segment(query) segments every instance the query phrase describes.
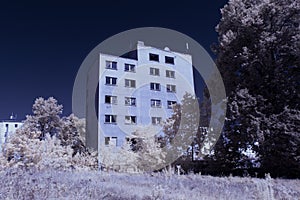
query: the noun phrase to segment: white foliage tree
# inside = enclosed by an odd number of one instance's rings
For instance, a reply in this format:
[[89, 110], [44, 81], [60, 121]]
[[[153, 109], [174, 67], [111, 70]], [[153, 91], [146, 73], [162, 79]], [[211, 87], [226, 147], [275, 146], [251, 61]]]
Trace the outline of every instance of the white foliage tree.
[[70, 116], [62, 118], [61, 121], [60, 133], [56, 136], [61, 140], [62, 145], [67, 146], [71, 146], [74, 151], [74, 155], [78, 153], [85, 153], [86, 149], [84, 143], [85, 139], [84, 138], [84, 132], [85, 130], [83, 126], [85, 125], [82, 120], [78, 119], [74, 114], [71, 114]]
[[204, 148], [204, 139], [206, 135], [199, 129], [200, 111], [199, 107], [198, 100], [194, 95], [187, 93], [182, 98], [181, 104], [177, 104], [173, 106], [173, 112], [172, 116], [165, 121], [163, 127], [164, 136], [159, 138], [161, 143], [164, 145], [167, 150], [167, 160], [171, 161], [175, 161], [179, 157], [185, 154], [192, 145], [195, 146], [196, 143], [199, 148]]
[[107, 170], [107, 171], [111, 170], [121, 172], [136, 172], [138, 171], [137, 166], [137, 161], [138, 163], [137, 156], [138, 156], [131, 148], [131, 143], [129, 142], [124, 142], [122, 146], [120, 148], [112, 145], [105, 145], [103, 144], [100, 149], [101, 153], [100, 154], [100, 162], [103, 168]]
[[137, 149], [137, 154], [138, 154], [137, 158], [138, 162], [137, 161], [138, 168], [142, 171], [151, 171], [160, 169], [166, 166], [166, 152], [161, 147], [160, 143], [157, 142], [157, 135], [160, 127], [156, 127], [152, 125], [151, 126], [141, 127], [137, 128], [133, 135], [134, 138], [139, 139], [136, 141], [138, 141], [137, 145], [139, 146]]
[[156, 136], [158, 132], [158, 127], [150, 126], [145, 127], [138, 127], [132, 135], [128, 137], [128, 141], [125, 141], [121, 147], [116, 147], [112, 145], [102, 145], [100, 149], [100, 160], [102, 167], [108, 170], [113, 170], [121, 172], [127, 172], [131, 171], [138, 172], [142, 172], [146, 171], [148, 172], [160, 169], [165, 167], [165, 162], [166, 154], [163, 150], [160, 145], [156, 140]]
[[51, 136], [58, 134], [60, 131], [61, 126], [61, 122], [60, 115], [62, 114], [63, 106], [58, 104], [57, 100], [52, 97], [48, 98], [50, 99], [37, 98], [34, 103], [32, 109], [33, 115], [29, 115], [26, 120], [24, 124], [23, 129], [28, 129], [29, 132], [35, 132], [39, 131], [41, 135], [39, 137], [40, 139], [44, 139], [45, 135], [49, 134]]
[[78, 118], [73, 115], [61, 119], [60, 115], [62, 112], [62, 106], [57, 104], [57, 101], [51, 97], [48, 99], [38, 98], [33, 105], [33, 115], [27, 117], [22, 127], [16, 131], [16, 133], [8, 138], [2, 157], [2, 167], [14, 166], [19, 167], [35, 167], [39, 169], [47, 168], [64, 169], [92, 169], [97, 167], [97, 157], [96, 152], [88, 151], [79, 137], [84, 134], [79, 132], [83, 130], [82, 123]]

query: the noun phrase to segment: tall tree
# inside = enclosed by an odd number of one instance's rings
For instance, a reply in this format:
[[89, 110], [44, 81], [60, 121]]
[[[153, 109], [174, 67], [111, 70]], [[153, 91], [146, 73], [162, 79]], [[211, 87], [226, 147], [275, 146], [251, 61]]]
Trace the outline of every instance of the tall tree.
[[272, 174], [277, 177], [300, 178], [300, 139], [299, 135], [300, 131], [300, 110], [292, 109], [285, 107], [284, 111], [279, 114], [272, 114], [265, 123], [268, 128], [264, 135], [264, 142], [261, 149], [262, 163], [262, 167]]
[[60, 118], [60, 114], [62, 113], [62, 105], [58, 104], [56, 99], [50, 97], [49, 99], [37, 98], [33, 106], [33, 115], [28, 115], [22, 127], [17, 130], [15, 134], [9, 137], [3, 152], [4, 156], [7, 160], [7, 165], [13, 165], [17, 166], [30, 167], [34, 166], [38, 168], [51, 167], [62, 169], [73, 166], [80, 168], [92, 168], [96, 166], [96, 155], [90, 156], [95, 152], [91, 152], [86, 149], [81, 139], [80, 135], [82, 131], [82, 124], [80, 120], [72, 114], [68, 117]]
[[205, 87], [203, 91], [203, 98], [201, 102], [200, 103], [200, 121], [199, 123], [201, 127], [209, 127], [209, 124], [211, 116], [211, 101], [209, 92], [207, 87]]
[[39, 137], [42, 141], [48, 133], [51, 136], [55, 135], [59, 132], [60, 132], [61, 125], [61, 121], [60, 116], [62, 114], [63, 106], [58, 104], [57, 100], [52, 97], [49, 98], [45, 100], [45, 99], [40, 97], [36, 99], [34, 104], [33, 105], [32, 109], [33, 115], [28, 115], [26, 120], [24, 124], [24, 128], [28, 128], [30, 133], [31, 132], [35, 132], [39, 131], [41, 133]]
[[217, 64], [223, 75], [226, 87], [227, 93], [234, 91], [237, 86], [247, 87], [251, 93], [260, 94], [267, 100], [266, 105], [271, 112], [280, 113], [287, 104], [293, 108], [300, 108], [297, 99], [299, 99], [299, 84], [300, 76], [299, 72], [300, 58], [300, 2], [293, 0], [282, 1], [278, 0], [230, 0], [228, 4], [222, 9], [222, 18], [217, 28], [219, 35], [219, 44], [216, 49], [217, 55]]
[[[250, 94], [249, 93], [248, 89], [241, 89], [237, 88], [234, 95], [229, 96], [227, 100], [231, 102], [228, 105], [228, 110], [223, 131], [215, 149], [215, 154], [214, 156], [221, 167], [225, 171], [231, 171], [238, 168], [249, 168], [253, 167], [257, 165], [258, 157], [254, 154], [257, 154], [259, 145], [258, 147], [259, 142], [263, 140], [263, 134], [261, 129], [262, 121], [265, 121], [265, 115], [259, 111], [259, 107], [263, 105], [265, 100], [261, 96], [255, 97]], [[253, 151], [252, 155], [247, 155], [246, 152], [250, 152], [248, 151]]]
[[[294, 163], [295, 155], [286, 157], [286, 152], [279, 152], [275, 149], [280, 149], [288, 143], [295, 149], [299, 149], [300, 144], [298, 138], [300, 133], [295, 130], [296, 122], [291, 114], [286, 114], [284, 124], [291, 124], [283, 129], [282, 126], [276, 126], [269, 121], [280, 122], [279, 118], [273, 116], [283, 116], [283, 114], [289, 112], [293, 113], [299, 111], [299, 102], [300, 92], [299, 87], [300, 75], [299, 71], [300, 59], [300, 0], [288, 0], [284, 1], [276, 0], [229, 0], [228, 4], [221, 10], [222, 16], [221, 20], [216, 29], [219, 35], [219, 43], [214, 48], [217, 55], [217, 65], [222, 74], [224, 80], [228, 98], [227, 120], [226, 122], [223, 136], [219, 142], [225, 144], [229, 141], [234, 145], [236, 150], [247, 145], [252, 142], [252, 138], [256, 138], [259, 143], [259, 148], [256, 152], [260, 153], [262, 167], [266, 171], [272, 171], [271, 166], [266, 164], [271, 162], [274, 165], [280, 165], [279, 159], [285, 155], [287, 165]], [[254, 97], [257, 101], [253, 108], [244, 108], [245, 105], [250, 105]], [[248, 95], [241, 99], [240, 92], [246, 88]], [[275, 141], [282, 137], [283, 144]], [[243, 112], [236, 113], [235, 105], [239, 107], [238, 110]], [[235, 155], [236, 161], [241, 154]], [[236, 103], [237, 99], [243, 102]], [[232, 152], [227, 149], [226, 153]], [[270, 160], [264, 160], [268, 158], [273, 158]], [[259, 127], [256, 131], [254, 127]], [[294, 141], [292, 144], [288, 141]]]
[[199, 108], [198, 99], [192, 95], [187, 93], [183, 97], [182, 102], [173, 106], [173, 112], [172, 116], [165, 121], [163, 128], [164, 136], [159, 139], [166, 148], [167, 150], [167, 159], [175, 161], [175, 159], [184, 154], [191, 145], [196, 145], [200, 148], [202, 148], [204, 139], [204, 135], [199, 128], [200, 112]]

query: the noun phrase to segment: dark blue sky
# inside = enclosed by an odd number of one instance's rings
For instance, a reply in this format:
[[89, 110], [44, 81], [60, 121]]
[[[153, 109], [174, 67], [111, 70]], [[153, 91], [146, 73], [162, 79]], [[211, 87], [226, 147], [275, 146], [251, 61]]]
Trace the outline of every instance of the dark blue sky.
[[85, 1], [66, 3], [51, 1], [47, 3], [43, 1], [33, 2], [24, 1], [0, 4], [0, 86], [1, 90], [0, 113], [0, 119], [7, 119], [12, 112], [16, 113], [19, 119], [24, 119], [26, 114], [31, 114], [32, 105], [35, 99], [41, 96], [45, 98], [53, 96], [64, 106], [64, 116], [72, 113], [72, 94], [73, 84], [78, 70], [83, 60], [92, 49], [108, 37], [126, 30], [141, 27], [162, 27], [176, 30], [190, 36], [203, 46], [213, 56], [209, 46], [218, 40], [215, 27], [220, 19], [220, 10], [225, 4], [227, 0], [217, 0], [211, 1], [207, 0], [202, 2], [174, 1], [101, 1], [94, 3]]

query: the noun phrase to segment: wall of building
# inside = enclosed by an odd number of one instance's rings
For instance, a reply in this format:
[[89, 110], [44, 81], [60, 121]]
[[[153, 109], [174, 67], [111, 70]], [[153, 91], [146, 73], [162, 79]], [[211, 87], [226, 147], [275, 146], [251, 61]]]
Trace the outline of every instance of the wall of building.
[[99, 97], [99, 60], [97, 60], [91, 66], [89, 71], [88, 72], [86, 94], [86, 144], [89, 148], [93, 148], [94, 150], [98, 150], [98, 122], [97, 113], [98, 107], [95, 107], [95, 101], [98, 101]]
[[[117, 145], [121, 146], [126, 136], [129, 135], [136, 130], [138, 126], [144, 126], [152, 124], [151, 117], [159, 117], [163, 120], [172, 115], [172, 109], [168, 108], [167, 101], [173, 101], [180, 102], [183, 96], [186, 92], [194, 94], [194, 85], [192, 63], [192, 59], [190, 55], [173, 52], [167, 48], [163, 50], [148, 46], [145, 46], [142, 42], [138, 42], [137, 47], [137, 60], [117, 57], [117, 56], [102, 54], [99, 55], [99, 81], [98, 120], [98, 132], [104, 137], [117, 137]], [[136, 98], [136, 106], [131, 106], [125, 105], [125, 97], [132, 97]], [[105, 123], [105, 115], [117, 115], [116, 123]], [[105, 103], [105, 95], [117, 96], [117, 100], [112, 103]], [[125, 116], [136, 116], [136, 124], [130, 124], [126, 123]], [[106, 85], [106, 77], [117, 78], [116, 85]], [[150, 89], [150, 83], [160, 83], [160, 91], [155, 91]], [[161, 100], [161, 106], [155, 108], [151, 106], [151, 99]], [[130, 64], [135, 66], [135, 72], [129, 72], [125, 71], [125, 64]], [[106, 69], [107, 61], [115, 62], [118, 64], [112, 69]], [[132, 88], [125, 85], [126, 80], [135, 80], [135, 87]], [[158, 55], [159, 61], [155, 61], [149, 60], [149, 53]], [[167, 85], [176, 85], [176, 92], [167, 92]], [[159, 74], [155, 75], [150, 75], [150, 68], [154, 68], [159, 69]], [[175, 77], [166, 77], [166, 70], [175, 72]], [[165, 63], [165, 56], [170, 58], [174, 58], [174, 63]], [[102, 141], [105, 139], [98, 138]]]
[[4, 122], [0, 122], [0, 150], [2, 150], [2, 145], [6, 142], [6, 138], [11, 135], [15, 133], [17, 129], [21, 127], [24, 124], [20, 122], [6, 121], [2, 121]]

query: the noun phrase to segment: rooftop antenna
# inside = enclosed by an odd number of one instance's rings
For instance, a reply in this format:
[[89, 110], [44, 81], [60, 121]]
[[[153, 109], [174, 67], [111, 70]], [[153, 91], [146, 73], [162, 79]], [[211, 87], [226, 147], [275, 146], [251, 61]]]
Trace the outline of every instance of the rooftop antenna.
[[186, 43], [186, 52], [190, 51], [189, 50], [189, 45], [190, 44]]
[[12, 114], [11, 114], [9, 119], [11, 120], [15, 120], [17, 118], [16, 115], [14, 115], [13, 111]]

